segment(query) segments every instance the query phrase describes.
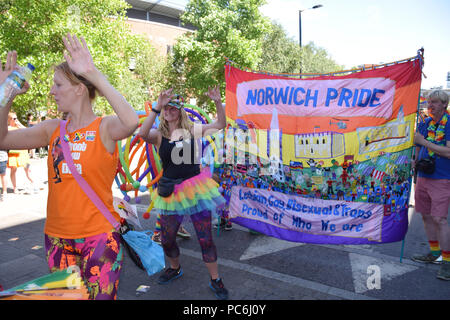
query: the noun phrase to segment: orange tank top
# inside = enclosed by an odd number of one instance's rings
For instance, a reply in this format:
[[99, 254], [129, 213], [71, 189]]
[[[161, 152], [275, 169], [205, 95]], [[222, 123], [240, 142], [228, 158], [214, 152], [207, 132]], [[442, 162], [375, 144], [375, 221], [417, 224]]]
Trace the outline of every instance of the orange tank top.
[[[51, 236], [69, 239], [83, 238], [111, 231], [113, 227], [83, 191], [71, 174], [65, 161], [60, 143], [60, 127], [58, 126], [51, 136], [48, 153], [48, 179], [49, 189], [47, 207], [47, 218], [45, 226], [45, 233]], [[117, 145], [113, 154], [109, 153], [101, 140], [99, 129], [102, 118], [99, 117], [86, 127], [69, 134], [69, 145], [74, 163], [81, 175], [97, 194], [118, 221], [120, 216], [115, 212], [113, 205], [112, 184], [116, 173], [118, 162], [118, 152]]]

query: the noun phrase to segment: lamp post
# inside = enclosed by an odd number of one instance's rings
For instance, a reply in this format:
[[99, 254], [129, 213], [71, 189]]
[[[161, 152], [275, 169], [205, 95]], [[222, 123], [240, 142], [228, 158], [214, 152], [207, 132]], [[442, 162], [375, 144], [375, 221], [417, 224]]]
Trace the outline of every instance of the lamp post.
[[[299, 46], [301, 49], [302, 45], [302, 36], [301, 19], [301, 13], [304, 11], [312, 9], [317, 9], [323, 7], [323, 5], [319, 4], [320, 5], [315, 5], [310, 8], [305, 9], [301, 10], [299, 10]], [[300, 61], [300, 73], [302, 73], [302, 66], [301, 68], [302, 61]]]

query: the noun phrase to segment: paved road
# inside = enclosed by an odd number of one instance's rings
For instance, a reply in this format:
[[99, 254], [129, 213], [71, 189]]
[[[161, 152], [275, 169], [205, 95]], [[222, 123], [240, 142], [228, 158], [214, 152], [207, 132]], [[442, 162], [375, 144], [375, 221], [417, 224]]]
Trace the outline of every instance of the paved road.
[[[235, 224], [232, 231], [213, 232], [219, 256], [219, 270], [230, 293], [230, 300], [295, 300], [408, 300], [427, 299], [450, 300], [450, 282], [437, 279], [438, 266], [419, 264], [408, 259], [412, 254], [427, 251], [428, 247], [420, 217], [410, 208], [410, 226], [405, 242], [403, 259], [400, 263], [401, 242], [388, 244], [355, 246], [343, 245], [317, 245], [288, 242], [265, 236], [252, 234], [246, 229]], [[7, 199], [0, 205], [0, 283], [6, 289], [48, 273], [43, 246], [43, 232], [47, 192], [46, 163], [42, 160], [33, 160], [32, 168], [34, 176], [42, 188], [37, 194], [8, 195]], [[178, 239], [184, 276], [169, 285], [162, 286], [157, 284], [157, 275], [151, 277], [136, 267], [130, 259], [126, 257], [120, 282], [118, 298], [122, 300], [216, 300], [208, 287], [208, 274], [202, 261], [197, 239]], [[140, 194], [140, 203], [135, 203], [141, 218], [148, 203], [148, 195]], [[154, 229], [155, 219], [154, 214], [147, 220], [140, 218], [144, 229]], [[136, 290], [142, 284], [150, 287], [146, 293], [137, 296]], [[23, 172], [19, 172], [19, 188], [26, 185]], [[368, 278], [377, 272], [382, 276], [379, 283]], [[183, 223], [187, 230], [194, 233], [191, 222], [187, 219]], [[119, 191], [113, 186], [113, 194], [120, 195]]]

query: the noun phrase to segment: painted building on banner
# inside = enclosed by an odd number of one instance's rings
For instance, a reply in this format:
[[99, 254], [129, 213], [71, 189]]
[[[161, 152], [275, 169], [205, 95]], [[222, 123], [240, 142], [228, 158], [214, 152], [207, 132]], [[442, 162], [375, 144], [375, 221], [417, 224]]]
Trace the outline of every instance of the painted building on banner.
[[294, 136], [295, 148], [295, 157], [302, 159], [330, 159], [341, 156], [345, 154], [345, 141], [344, 134], [331, 131], [312, 133], [301, 134], [297, 134]]

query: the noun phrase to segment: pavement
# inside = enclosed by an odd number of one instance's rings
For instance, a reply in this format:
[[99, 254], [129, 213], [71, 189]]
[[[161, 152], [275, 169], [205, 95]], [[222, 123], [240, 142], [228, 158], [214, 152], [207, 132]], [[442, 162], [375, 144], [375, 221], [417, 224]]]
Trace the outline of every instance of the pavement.
[[[234, 304], [243, 301], [259, 302], [277, 300], [450, 300], [450, 281], [443, 281], [436, 278], [439, 266], [414, 262], [409, 258], [414, 254], [428, 252], [428, 246], [420, 216], [411, 208], [409, 213], [410, 223], [405, 241], [378, 245], [316, 245], [284, 241], [259, 234], [253, 234], [247, 229], [233, 223], [233, 231], [220, 231], [214, 230], [213, 234], [218, 253], [219, 272]], [[10, 190], [4, 201], [0, 203], [0, 284], [7, 289], [47, 274], [48, 269], [45, 257], [43, 228], [45, 223], [47, 194], [47, 167], [45, 159], [32, 159], [31, 169], [35, 184], [38, 188], [37, 193], [13, 195]], [[177, 239], [181, 252], [180, 260], [185, 275], [168, 285], [159, 285], [157, 281], [158, 275], [149, 276], [141, 270], [126, 255], [119, 285], [118, 300], [217, 300], [208, 286], [209, 276], [201, 257], [200, 248], [195, 236], [190, 239]], [[153, 213], [148, 220], [142, 217], [149, 203], [148, 193], [141, 193], [130, 201], [136, 206], [144, 230], [154, 230], [156, 217]], [[26, 190], [27, 184], [23, 170], [18, 170], [18, 189]], [[182, 223], [193, 236], [195, 232], [188, 218]], [[380, 276], [379, 281], [370, 282], [368, 278], [378, 272]], [[120, 191], [114, 184], [113, 189], [114, 195], [121, 197]], [[137, 288], [143, 285], [149, 289], [139, 294]]]

